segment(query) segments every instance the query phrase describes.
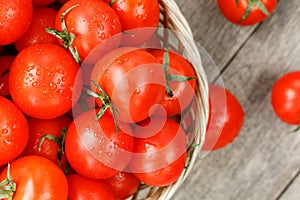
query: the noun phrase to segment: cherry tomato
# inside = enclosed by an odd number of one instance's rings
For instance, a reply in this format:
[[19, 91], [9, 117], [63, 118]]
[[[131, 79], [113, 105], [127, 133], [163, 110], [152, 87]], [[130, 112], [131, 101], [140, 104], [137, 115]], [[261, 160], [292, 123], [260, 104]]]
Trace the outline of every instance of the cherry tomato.
[[0, 41], [0, 46], [10, 44], [16, 41], [17, 40], [25, 33], [29, 26], [32, 18], [32, 14], [33, 10], [32, 0], [9, 0], [11, 1], [4, 0], [0, 0], [0, 36], [1, 34]]
[[222, 0], [217, 0], [218, 5], [220, 10], [225, 17], [230, 21], [233, 23], [240, 25], [252, 25], [260, 22], [264, 20], [272, 13], [275, 8], [277, 4], [277, 0], [226, 0], [228, 1]]
[[[120, 120], [126, 122], [138, 122], [147, 118], [155, 111], [154, 106], [160, 103], [165, 93], [165, 77], [163, 69], [156, 58], [148, 52], [142, 49], [131, 47], [123, 47], [118, 49], [117, 49], [110, 52], [101, 58], [96, 64], [92, 72], [91, 80], [96, 82], [107, 94], [118, 112], [117, 117]], [[93, 83], [91, 86], [93, 91], [100, 93]], [[100, 107], [102, 106], [102, 102], [97, 101]]]
[[273, 109], [277, 116], [283, 121], [289, 124], [295, 125], [299, 125], [300, 123], [300, 107], [299, 103], [300, 99], [300, 71], [294, 71], [286, 74], [285, 74], [276, 81], [273, 87], [271, 97], [271, 101]]
[[112, 116], [106, 112], [104, 114], [97, 122], [95, 118], [97, 110], [91, 110], [83, 113], [76, 117], [69, 127], [66, 135], [65, 148], [67, 159], [74, 170], [84, 176], [95, 179], [104, 179], [112, 176], [125, 169], [130, 160], [133, 147], [133, 142], [132, 131], [129, 125], [127, 124], [118, 123], [119, 127], [118, 132], [116, 132], [116, 126]]
[[55, 1], [56, 0], [32, 0], [34, 6], [45, 6], [49, 5]]
[[143, 31], [139, 32], [138, 30], [132, 30], [135, 29], [150, 27], [157, 27], [159, 22], [160, 16], [160, 12], [159, 7], [158, 0], [129, 0], [131, 1], [125, 0], [113, 0], [112, 7], [119, 17], [122, 25], [123, 32], [124, 32], [123, 36], [122, 41], [123, 46], [128, 45], [140, 44], [142, 43], [152, 36], [156, 29], [155, 28]]
[[161, 187], [169, 185], [175, 182], [181, 174], [185, 166], [186, 160], [186, 137], [184, 131], [178, 123], [168, 118], [164, 120], [160, 118], [151, 118], [152, 121], [150, 125], [146, 121], [139, 124], [141, 126], [134, 129], [134, 134], [136, 138], [134, 142], [134, 154], [132, 157], [130, 164], [130, 169], [140, 181], [152, 186], [159, 186]]
[[216, 150], [224, 147], [231, 143], [238, 135], [242, 127], [244, 119], [244, 112], [242, 107], [236, 97], [226, 89], [222, 87], [216, 85], [210, 84], [209, 86], [210, 98], [210, 105], [211, 107], [210, 112], [210, 116], [207, 128], [206, 138], [202, 149], [208, 151], [212, 150]]
[[[177, 114], [181, 114], [188, 106], [192, 100], [195, 96], [196, 86], [196, 75], [194, 70], [191, 64], [184, 58], [180, 55], [172, 51], [165, 52], [164, 50], [155, 50], [150, 52], [159, 60], [162, 65], [165, 60], [165, 56], [167, 56], [169, 61], [168, 66], [169, 68], [167, 74], [168, 74], [166, 78], [169, 82], [171, 91], [172, 91], [172, 96], [166, 91], [163, 99], [161, 103], [165, 110], [168, 116], [173, 116]], [[184, 79], [182, 80], [178, 80], [178, 76]], [[192, 80], [183, 80], [189, 78]]]
[[54, 27], [55, 21], [55, 20], [57, 13], [56, 11], [50, 8], [44, 7], [36, 7], [38, 8], [34, 8], [32, 20], [28, 29], [24, 35], [18, 40], [14, 43], [15, 46], [18, 51], [20, 51], [29, 46], [39, 43], [47, 43], [58, 44], [58, 42], [56, 38], [45, 31], [46, 27]]
[[74, 174], [72, 175], [68, 175], [67, 177], [69, 189], [69, 194], [68, 199], [71, 200], [115, 200], [112, 190], [106, 182], [102, 180], [89, 179], [89, 178], [82, 176], [78, 174]]
[[29, 125], [29, 139], [26, 147], [22, 155], [38, 155], [43, 156], [55, 163], [63, 169], [65, 169], [66, 165], [66, 159], [63, 152], [64, 144], [62, 144], [64, 137], [63, 139], [65, 133], [67, 128], [71, 122], [71, 120], [66, 114], [57, 118], [51, 119], [38, 119], [30, 117], [26, 117]]
[[10, 94], [8, 84], [9, 71], [12, 64], [15, 58], [15, 56], [11, 56], [9, 55], [7, 56], [0, 56], [0, 96], [8, 96]]
[[[18, 200], [30, 199], [35, 200], [39, 199], [58, 200], [66, 200], [68, 196], [68, 185], [67, 180], [64, 174], [59, 167], [49, 160], [45, 158], [40, 156], [35, 155], [33, 156], [26, 156], [19, 158], [11, 163], [10, 168], [10, 177], [7, 177], [7, 172], [8, 168], [2, 172], [0, 176], [0, 180], [10, 179], [10, 184], [15, 183], [16, 190], [9, 195], [11, 199]], [[4, 189], [0, 187], [0, 193], [11, 191]]]
[[[70, 0], [63, 5], [58, 14], [56, 20], [55, 24], [55, 28], [60, 31], [65, 31], [69, 32], [69, 35], [60, 37], [64, 42], [68, 43], [72, 43], [72, 46], [77, 49], [80, 59], [76, 61], [83, 61], [92, 50], [104, 41], [109, 38], [121, 32], [121, 23], [117, 15], [109, 5], [104, 2], [100, 0]], [[119, 38], [107, 45], [107, 48], [110, 49], [116, 48], [120, 43], [121, 38]], [[63, 30], [62, 26], [63, 24], [61, 17], [64, 12], [69, 9], [71, 9], [64, 17], [67, 30]], [[74, 37], [75, 38], [70, 38], [70, 34]]]
[[124, 172], [120, 172], [112, 177], [105, 180], [108, 185], [109, 185], [113, 192], [116, 200], [123, 200], [129, 197], [135, 193], [138, 189], [140, 185], [140, 181], [131, 173]]
[[[70, 54], [66, 50], [59, 46], [51, 44], [36, 44], [25, 49], [18, 54], [11, 68], [9, 79], [9, 87], [13, 100], [22, 111], [28, 115], [35, 118], [50, 119], [55, 118], [62, 115], [71, 109], [72, 105], [79, 99], [81, 88], [79, 65], [74, 60]], [[78, 72], [78, 78], [76, 77]]]
[[21, 111], [10, 101], [4, 97], [0, 96], [0, 111], [1, 115], [0, 116], [0, 150], [1, 154], [0, 159], [0, 165], [4, 165], [11, 161], [20, 155], [25, 148], [28, 140], [29, 131], [28, 128], [28, 123], [25, 117]]

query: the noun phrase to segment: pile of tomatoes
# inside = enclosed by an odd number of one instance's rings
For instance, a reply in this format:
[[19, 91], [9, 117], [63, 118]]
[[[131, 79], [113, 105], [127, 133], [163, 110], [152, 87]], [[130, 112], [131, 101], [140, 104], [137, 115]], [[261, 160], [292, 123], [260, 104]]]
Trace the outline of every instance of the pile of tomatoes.
[[[188, 142], [185, 131], [180, 124], [180, 117], [191, 104], [195, 98], [197, 83], [197, 77], [192, 64], [176, 51], [165, 48], [141, 48], [147, 44], [162, 47], [162, 43], [155, 34], [160, 16], [158, 0], [131, 1], [117, 0], [106, 1], [96, 0], [74, 0], [54, 2], [54, 0], [36, 0], [10, 1], [0, 0], [0, 153], [0, 199], [69, 199], [125, 199], [137, 191], [141, 184], [161, 187], [170, 185], [176, 181], [186, 166]], [[153, 27], [143, 32], [140, 28]]]

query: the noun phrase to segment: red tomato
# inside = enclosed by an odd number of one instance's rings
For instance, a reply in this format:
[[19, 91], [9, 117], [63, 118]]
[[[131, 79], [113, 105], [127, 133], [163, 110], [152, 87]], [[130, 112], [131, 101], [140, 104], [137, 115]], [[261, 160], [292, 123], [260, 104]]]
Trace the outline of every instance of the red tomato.
[[155, 28], [142, 30], [140, 32], [137, 30], [131, 30], [134, 29], [150, 27], [157, 27], [159, 22], [160, 16], [160, 12], [159, 7], [158, 0], [129, 0], [131, 1], [125, 0], [115, 0], [112, 5], [112, 7], [119, 17], [121, 22], [123, 31], [126, 34], [123, 34], [122, 42], [123, 46], [128, 45], [132, 46], [133, 45], [140, 44], [147, 40], [147, 39], [151, 37], [156, 30]]
[[[12, 162], [10, 166], [10, 180], [14, 183], [16, 188], [15, 192], [11, 192], [11, 199], [16, 200], [24, 200], [24, 198], [29, 199], [36, 200], [40, 199], [57, 200], [66, 200], [68, 196], [68, 186], [66, 178], [64, 174], [57, 165], [45, 158], [36, 155], [34, 156], [28, 156], [22, 157]], [[0, 178], [1, 181], [7, 179], [7, 168], [1, 173]], [[0, 188], [0, 193], [4, 192], [3, 189]]]
[[273, 108], [274, 111], [279, 118], [285, 122], [289, 124], [298, 125], [300, 125], [300, 103], [299, 105], [300, 99], [300, 71], [294, 71], [286, 74], [285, 74], [276, 81], [274, 85], [272, 90], [271, 101]]
[[8, 84], [9, 71], [12, 64], [15, 58], [15, 56], [0, 56], [0, 96], [8, 96], [10, 94]]
[[54, 27], [55, 21], [55, 20], [57, 13], [56, 11], [50, 8], [44, 7], [37, 7], [39, 8], [34, 8], [33, 13], [33, 15], [31, 23], [26, 33], [17, 41], [14, 44], [17, 50], [20, 51], [29, 46], [39, 43], [47, 43], [58, 44], [58, 42], [56, 38], [45, 31], [46, 27]]
[[[272, 13], [275, 8], [277, 4], [277, 0], [226, 0], [228, 1], [222, 0], [217, 0], [219, 8], [222, 13], [227, 19], [233, 23], [240, 25], [252, 25], [260, 22], [264, 20]], [[247, 9], [250, 9], [248, 15]]]
[[0, 0], [0, 36], [1, 34], [0, 41], [0, 46], [2, 45], [6, 45], [14, 42], [17, 40], [25, 33], [29, 26], [32, 18], [32, 14], [33, 10], [32, 0], [9, 0], [11, 1], [4, 0]]
[[[172, 51], [167, 51], [169, 62], [168, 67], [169, 67], [166, 78], [169, 82], [171, 91], [173, 93], [171, 97], [166, 91], [163, 99], [161, 103], [165, 110], [168, 116], [173, 116], [177, 114], [181, 114], [188, 106], [192, 100], [195, 96], [196, 86], [196, 75], [194, 70], [191, 64], [184, 58], [180, 55]], [[165, 59], [164, 56], [166, 56], [164, 50], [155, 50], [150, 52], [159, 60], [162, 65]], [[175, 75], [187, 78], [194, 78], [188, 81], [187, 80], [175, 81], [171, 79], [173, 78], [168, 75]]]
[[[27, 119], [29, 126], [29, 139], [26, 147], [22, 155], [38, 155], [43, 156], [47, 158], [53, 162], [57, 164], [63, 169], [65, 169], [65, 163], [64, 152], [58, 152], [62, 150], [64, 144], [59, 144], [62, 136], [62, 131], [68, 127], [72, 120], [66, 115], [62, 116], [57, 118], [51, 119], [39, 119], [28, 117]], [[41, 146], [39, 151], [39, 146], [42, 139], [45, 135], [51, 135], [53, 140], [45, 139]]]
[[[36, 44], [25, 49], [18, 54], [11, 68], [9, 79], [9, 88], [14, 101], [23, 112], [32, 117], [46, 119], [51, 119], [62, 115], [71, 109], [72, 105], [79, 99], [81, 88], [81, 83], [80, 79], [79, 66], [68, 52], [64, 49], [62, 47], [51, 44]], [[79, 72], [78, 78], [76, 77]]]
[[108, 185], [109, 185], [113, 192], [116, 200], [123, 200], [129, 197], [135, 193], [138, 189], [140, 185], [140, 181], [131, 173], [123, 172], [119, 172], [119, 173], [110, 178], [105, 180]]
[[212, 150], [216, 150], [224, 147], [233, 141], [238, 135], [242, 127], [244, 119], [244, 112], [242, 107], [236, 97], [232, 94], [226, 89], [216, 85], [211, 84], [209, 85], [210, 99], [210, 105], [211, 107], [210, 116], [207, 129], [206, 138], [202, 149], [208, 151]]
[[46, 6], [54, 2], [56, 0], [32, 0], [34, 6]]
[[[62, 29], [62, 24], [61, 15], [68, 9], [75, 5], [79, 5], [78, 6], [70, 10], [64, 17], [67, 29], [68, 32], [74, 36], [74, 39], [71, 39], [69, 35], [63, 38], [62, 37], [63, 42], [67, 42], [69, 47], [69, 43], [71, 43], [73, 47], [77, 49], [79, 54], [80, 60], [83, 61], [92, 50], [107, 39], [121, 32], [121, 24], [119, 18], [112, 8], [104, 2], [100, 0], [70, 0], [63, 5], [58, 14], [56, 19], [55, 28], [60, 31], [67, 31]], [[120, 38], [112, 42], [107, 45], [107, 48], [110, 49], [116, 48], [120, 43]]]
[[118, 171], [122, 171], [127, 165], [131, 157], [131, 153], [133, 148], [133, 140], [131, 128], [126, 124], [119, 123], [120, 128], [117, 133], [113, 117], [106, 112], [97, 122], [95, 118], [97, 110], [91, 110], [81, 114], [76, 118], [74, 120], [69, 127], [66, 135], [65, 148], [67, 159], [74, 170], [80, 174], [87, 177], [97, 179], [103, 179], [108, 178], [118, 173]]
[[107, 183], [105, 181], [101, 180], [90, 179], [85, 177], [78, 174], [74, 174], [72, 175], [68, 175], [67, 177], [69, 189], [69, 194], [68, 199], [71, 200], [115, 200], [113, 193], [111, 189]]
[[140, 123], [141, 127], [136, 127], [134, 130], [134, 134], [136, 138], [134, 142], [134, 154], [132, 157], [130, 164], [130, 169], [140, 181], [152, 186], [159, 186], [161, 187], [169, 185], [175, 182], [181, 174], [184, 169], [186, 161], [186, 145], [187, 143], [184, 131], [179, 124], [170, 119], [165, 119], [165, 121], [160, 118], [152, 118], [151, 124], [149, 127], [147, 123]]
[[17, 157], [22, 153], [26, 146], [28, 139], [29, 132], [28, 127], [28, 123], [25, 117], [21, 111], [10, 101], [4, 97], [0, 96], [0, 150], [1, 154], [0, 159], [0, 166], [6, 164], [11, 161]]
[[[117, 117], [120, 120], [126, 122], [139, 122], [149, 117], [156, 109], [150, 109], [160, 103], [165, 93], [165, 77], [163, 69], [156, 58], [148, 52], [142, 49], [131, 47], [123, 47], [110, 52], [101, 58], [96, 64], [92, 72], [91, 80], [95, 81], [107, 94], [110, 98], [112, 103], [118, 112]], [[96, 90], [95, 85], [91, 85], [93, 91], [100, 93], [98, 89]], [[102, 103], [100, 101], [99, 106], [101, 107]]]

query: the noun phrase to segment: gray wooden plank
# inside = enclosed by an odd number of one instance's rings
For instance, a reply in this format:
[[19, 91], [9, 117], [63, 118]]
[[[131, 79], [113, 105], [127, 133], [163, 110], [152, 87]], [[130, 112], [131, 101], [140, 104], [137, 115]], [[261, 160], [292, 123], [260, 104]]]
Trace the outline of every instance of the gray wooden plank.
[[299, 174], [296, 175], [298, 175], [293, 181], [292, 179], [291, 186], [290, 184], [286, 191], [284, 191], [283, 195], [277, 200], [295, 200], [300, 199], [300, 193], [299, 189], [300, 185], [300, 179]]
[[[227, 88], [235, 94], [240, 101], [246, 113], [244, 126], [239, 136], [233, 144], [221, 150], [211, 153], [196, 164], [190, 177], [173, 198], [177, 200], [191, 199], [212, 200], [251, 200], [255, 199], [266, 200], [272, 200], [277, 198], [300, 169], [300, 135], [287, 133], [294, 128], [281, 122], [274, 114], [270, 102], [270, 94], [273, 83], [285, 72], [300, 69], [300, 28], [299, 24], [300, 14], [300, 1], [280, 1], [275, 14], [260, 26], [243, 47], [232, 61], [222, 76]], [[225, 52], [215, 47], [213, 55], [221, 54], [220, 57], [227, 56], [230, 52]]]

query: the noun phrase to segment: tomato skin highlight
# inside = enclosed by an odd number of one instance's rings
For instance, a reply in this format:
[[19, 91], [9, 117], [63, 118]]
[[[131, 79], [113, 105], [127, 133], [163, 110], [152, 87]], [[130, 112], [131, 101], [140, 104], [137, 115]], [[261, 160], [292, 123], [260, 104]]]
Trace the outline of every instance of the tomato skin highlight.
[[[45, 158], [40, 156], [35, 155], [33, 156], [25, 156], [17, 159], [10, 164], [10, 172], [11, 178], [16, 184], [17, 189], [16, 190], [13, 197], [13, 200], [24, 200], [24, 196], [26, 199], [39, 200], [43, 200], [47, 199], [52, 200], [66, 200], [68, 196], [68, 187], [67, 180], [64, 174], [59, 167], [49, 160]], [[7, 168], [0, 174], [0, 181], [7, 179]]]
[[[262, 11], [258, 6], [254, 5], [250, 13], [247, 18], [241, 21], [241, 19], [245, 13], [250, 0], [238, 0], [238, 7], [235, 0], [226, 0], [228, 1], [222, 0], [217, 0], [218, 5], [221, 12], [228, 20], [235, 24], [246, 26], [253, 25], [257, 23], [261, 22], [267, 18], [268, 16], [262, 12]], [[276, 7], [277, 3], [277, 0], [260, 0], [260, 1], [265, 7], [268, 11], [270, 13], [272, 13]]]
[[79, 98], [81, 90], [81, 75], [79, 66], [72, 57], [66, 50], [59, 46], [51, 44], [36, 44], [25, 49], [18, 54], [11, 67], [9, 79], [9, 88], [12, 97], [17, 106], [26, 114], [32, 117], [44, 119], [50, 119], [58, 117], [69, 111], [73, 105]]
[[1, 34], [0, 41], [0, 46], [10, 44], [16, 41], [17, 40], [25, 33], [29, 26], [32, 18], [33, 9], [32, 0], [9, 0], [11, 1], [4, 0], [0, 0], [0, 36]]
[[271, 96], [271, 102], [273, 109], [275, 113], [280, 119], [286, 123], [293, 125], [299, 125], [300, 123], [300, 107], [299, 103], [300, 99], [300, 71], [294, 71], [285, 74], [276, 81], [273, 86]]
[[78, 174], [67, 175], [69, 190], [68, 200], [115, 200], [112, 190], [106, 182], [102, 180], [89, 179], [89, 178], [82, 176]]
[[22, 153], [26, 146], [28, 140], [29, 134], [28, 122], [23, 114], [15, 104], [9, 100], [1, 96], [0, 97], [0, 150], [1, 154], [0, 159], [0, 166], [5, 165], [9, 162], [16, 158]]
[[206, 137], [203, 145], [202, 150], [208, 151], [223, 148], [234, 141], [234, 140], [238, 135], [242, 127], [244, 120], [244, 113], [243, 109], [238, 100], [231, 92], [224, 88], [217, 85], [209, 84], [210, 100], [210, 115], [208, 124], [207, 129]]

